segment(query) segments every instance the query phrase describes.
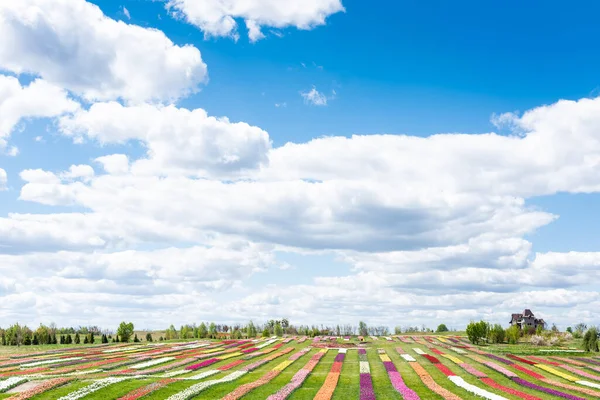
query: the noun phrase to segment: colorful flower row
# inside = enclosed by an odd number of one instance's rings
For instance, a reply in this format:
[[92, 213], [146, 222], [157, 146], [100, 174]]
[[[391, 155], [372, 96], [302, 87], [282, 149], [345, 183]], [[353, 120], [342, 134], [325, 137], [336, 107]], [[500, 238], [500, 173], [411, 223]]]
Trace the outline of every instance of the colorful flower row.
[[175, 358], [173, 357], [163, 357], [161, 358], [155, 359], [144, 362], [130, 366], [129, 368], [138, 370], [165, 363], [171, 361], [175, 360]]
[[118, 400], [135, 400], [147, 395], [162, 388], [171, 383], [177, 381], [174, 379], [162, 379], [162, 380], [154, 382], [150, 384], [134, 390], [119, 398]]
[[420, 398], [415, 392], [406, 385], [397, 369], [387, 354], [385, 354], [385, 351], [380, 349], [379, 354], [381, 361], [382, 361], [387, 372], [393, 387], [402, 395], [403, 399], [408, 400], [416, 400]]
[[194, 371], [201, 368], [211, 365], [220, 361], [220, 359], [218, 358], [210, 358], [199, 363], [187, 366], [183, 369], [190, 371]]
[[106, 387], [125, 380], [129, 378], [108, 377], [108, 378], [102, 379], [95, 382], [78, 390], [60, 398], [59, 400], [75, 400], [80, 399], [92, 393], [102, 389]]
[[[187, 358], [167, 365], [161, 366], [155, 368], [149, 369], [143, 371], [144, 374], [152, 374], [159, 373], [174, 369], [191, 363], [195, 361], [197, 359], [193, 358]], [[184, 371], [187, 372], [189, 371]]]
[[72, 381], [74, 378], [67, 378], [61, 377], [47, 380], [39, 384], [32, 388], [16, 394], [8, 398], [10, 400], [26, 400], [50, 390], [64, 385]]
[[327, 351], [327, 349], [322, 349], [315, 353], [312, 357], [302, 369], [301, 369], [292, 377], [291, 382], [286, 385], [276, 393], [268, 397], [267, 400], [283, 400], [290, 396], [293, 392], [295, 390], [302, 385], [308, 376], [316, 366], [320, 360], [325, 354]]
[[340, 349], [334, 360], [333, 364], [326, 378], [324, 383], [321, 387], [316, 395], [313, 400], [330, 400], [333, 395], [339, 379], [341, 372], [346, 353], [346, 349]]
[[556, 396], [572, 400], [582, 400], [582, 398], [562, 392], [535, 384], [518, 377], [513, 379], [513, 381], [523, 386]]
[[81, 357], [69, 357], [71, 358], [61, 359], [55, 359], [39, 361], [23, 364], [20, 365], [21, 368], [25, 368], [34, 367], [42, 365], [53, 364], [61, 363], [67, 361], [77, 360], [81, 360], [83, 358]]
[[360, 380], [360, 400], [375, 400], [375, 396], [370, 369], [366, 353], [366, 350], [362, 348], [358, 350], [359, 358]]
[[169, 397], [167, 400], [187, 400], [195, 397], [203, 391], [212, 386], [222, 383], [226, 383], [231, 382], [247, 374], [247, 371], [236, 371], [222, 378], [198, 383], [189, 387], [181, 392], [175, 394]]
[[284, 361], [276, 366], [271, 370], [261, 377], [255, 381], [240, 386], [221, 399], [223, 400], [237, 400], [256, 388], [268, 383], [282, 372], [286, 368], [303, 355], [310, 349], [303, 349], [289, 357], [288, 360]]
[[248, 372], [253, 370], [261, 366], [266, 363], [275, 359], [283, 355], [287, 354], [293, 350], [291, 347], [277, 352], [257, 361], [244, 367], [243, 370], [248, 371]]
[[461, 398], [444, 388], [437, 384], [431, 376], [421, 365], [416, 362], [408, 362], [411, 367], [417, 374], [423, 383], [433, 392], [439, 395], [446, 400], [462, 400]]
[[7, 379], [0, 381], [0, 393], [6, 392], [6, 391], [11, 389], [27, 381], [28, 381], [28, 379], [23, 377], [11, 377]]
[[217, 368], [218, 370], [223, 371], [228, 370], [237, 366], [245, 362], [245, 360], [239, 359], [228, 364], [221, 366]]

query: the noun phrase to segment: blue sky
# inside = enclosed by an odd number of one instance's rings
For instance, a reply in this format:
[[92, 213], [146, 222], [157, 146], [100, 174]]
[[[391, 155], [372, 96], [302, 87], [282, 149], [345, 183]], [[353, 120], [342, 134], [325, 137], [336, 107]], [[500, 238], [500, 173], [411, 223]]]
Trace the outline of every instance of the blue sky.
[[[600, 93], [598, 3], [524, 2], [389, 2], [378, 6], [360, 1], [315, 0], [275, 11], [266, 0], [233, 0], [235, 10], [221, 10], [216, 2], [113, 0], [100, 1], [64, 0], [52, 11], [48, 0], [26, 0], [19, 6], [0, 6], [0, 32], [14, 39], [15, 48], [0, 45], [0, 71], [11, 90], [0, 107], [0, 152], [0, 168], [8, 175], [5, 185], [0, 178], [0, 234], [0, 269], [20, 264], [30, 279], [50, 279], [38, 292], [76, 296], [87, 308], [76, 317], [59, 295], [53, 304], [26, 289], [23, 276], [7, 274], [0, 284], [0, 296], [38, 306], [39, 314], [27, 318], [11, 307], [0, 308], [0, 317], [73, 323], [93, 322], [94, 313], [104, 313], [101, 322], [109, 324], [127, 316], [154, 327], [165, 315], [182, 324], [191, 306], [207, 309], [197, 319], [228, 315], [229, 321], [286, 316], [299, 322], [342, 322], [329, 311], [333, 309], [353, 324], [361, 318], [389, 325], [419, 323], [419, 314], [457, 326], [475, 317], [502, 321], [504, 313], [530, 306], [562, 326], [567, 323], [570, 307], [578, 307], [577, 317], [590, 323], [599, 297], [592, 295], [599, 278], [594, 271], [600, 261], [596, 154], [597, 98]], [[41, 106], [27, 109], [33, 98], [24, 95], [36, 78], [53, 86], [37, 93]], [[26, 8], [36, 6], [41, 25], [23, 25]], [[264, 37], [253, 38], [244, 21], [256, 21]], [[125, 166], [115, 160], [98, 157], [126, 154]], [[78, 285], [97, 295], [97, 302], [77, 290]], [[112, 294], [133, 307], [115, 305], [109, 299]], [[46, 24], [59, 33], [51, 37], [39, 27]], [[527, 304], [516, 303], [507, 295], [517, 293]], [[349, 294], [365, 286], [364, 299]], [[443, 295], [451, 309], [435, 305]], [[235, 30], [225, 23], [230, 16], [237, 23]], [[156, 303], [165, 305], [155, 312], [149, 311]], [[436, 281], [433, 288], [418, 282]], [[404, 305], [395, 314], [387, 309]]]

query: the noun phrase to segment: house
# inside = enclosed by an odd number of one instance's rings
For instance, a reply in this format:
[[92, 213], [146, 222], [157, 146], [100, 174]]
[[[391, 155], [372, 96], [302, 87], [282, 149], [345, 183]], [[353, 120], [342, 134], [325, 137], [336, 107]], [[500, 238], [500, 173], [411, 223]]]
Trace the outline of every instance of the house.
[[515, 325], [519, 327], [519, 329], [534, 330], [540, 326], [545, 327], [546, 324], [544, 320], [536, 318], [530, 309], [525, 309], [523, 313], [512, 313], [510, 324]]

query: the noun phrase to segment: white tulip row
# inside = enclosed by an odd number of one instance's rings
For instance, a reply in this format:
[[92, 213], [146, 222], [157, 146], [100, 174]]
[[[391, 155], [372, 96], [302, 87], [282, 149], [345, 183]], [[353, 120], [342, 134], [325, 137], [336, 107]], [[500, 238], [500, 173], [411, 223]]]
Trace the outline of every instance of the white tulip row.
[[418, 354], [421, 355], [426, 354], [425, 352], [418, 348], [413, 348], [413, 351]]
[[594, 383], [587, 381], [583, 381], [584, 380], [580, 381], [576, 381], [576, 383], [586, 386], [598, 389], [600, 389], [600, 384]]
[[274, 343], [278, 340], [276, 339], [270, 339], [256, 346], [257, 348], [261, 349]]
[[347, 352], [347, 348], [340, 348], [338, 352], [341, 353], [346, 354]]
[[457, 353], [460, 354], [467, 354], [467, 352], [459, 348], [453, 347], [451, 347], [451, 351], [452, 350]]
[[58, 363], [63, 362], [79, 360], [83, 359], [83, 357], [69, 357], [71, 358], [56, 359], [46, 360], [29, 363], [23, 364], [20, 365], [21, 368], [26, 368], [38, 366], [42, 365]]
[[78, 390], [60, 398], [59, 400], [77, 400], [89, 395], [90, 394], [113, 384], [127, 380], [130, 378], [122, 377], [118, 378], [114, 377], [102, 379], [93, 383]]
[[103, 353], [112, 353], [123, 352], [137, 349], [141, 346], [129, 346], [127, 347], [121, 347], [113, 349], [104, 350]]
[[130, 368], [135, 369], [141, 369], [146, 368], [160, 364], [166, 363], [166, 362], [170, 361], [175, 360], [175, 357], [164, 357], [160, 358], [151, 360], [141, 363], [132, 365]]
[[481, 388], [477, 386], [467, 383], [462, 377], [456, 376], [449, 376], [448, 378], [455, 384], [460, 387], [478, 396], [491, 400], [508, 400], [508, 399], [499, 395], [492, 393]]
[[166, 373], [161, 376], [163, 378], [169, 378], [184, 374], [189, 373], [191, 372], [188, 370], [176, 370], [178, 371], [174, 371], [168, 372]]
[[0, 393], [2, 393], [27, 381], [29, 379], [22, 377], [11, 377], [5, 380], [1, 381], [0, 382]]
[[205, 381], [192, 386], [179, 393], [172, 395], [166, 400], [187, 400], [198, 395], [201, 392], [214, 385], [222, 383], [230, 382], [239, 378], [247, 373], [247, 371], [236, 371], [220, 379]]
[[359, 373], [363, 374], [364, 373], [370, 373], [370, 367], [368, 362], [366, 361], [360, 361], [359, 364]]
[[416, 359], [410, 355], [406, 354], [401, 354], [401, 357], [405, 359], [406, 361], [411, 362], [416, 362]]
[[220, 372], [219, 370], [208, 370], [192, 376], [190, 377], [184, 378], [182, 379], [191, 380], [198, 380], [203, 379], [210, 376], [214, 375]]

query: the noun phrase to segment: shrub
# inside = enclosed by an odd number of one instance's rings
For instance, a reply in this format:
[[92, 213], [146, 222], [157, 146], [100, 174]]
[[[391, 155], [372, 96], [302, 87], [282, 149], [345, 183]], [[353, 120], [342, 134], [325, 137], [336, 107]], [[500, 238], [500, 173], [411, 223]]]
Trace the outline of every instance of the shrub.
[[518, 327], [513, 325], [506, 330], [506, 337], [509, 344], [517, 344], [521, 333]]
[[547, 344], [546, 341], [543, 336], [537, 335], [532, 335], [529, 340], [530, 343], [537, 346], [544, 346]]
[[77, 334], [76, 332], [75, 337], [74, 343], [76, 344], [80, 344], [80, 336], [78, 332]]
[[596, 327], [592, 327], [588, 329], [583, 337], [583, 346], [585, 351], [592, 352], [599, 352], [598, 339], [598, 331]]
[[152, 342], [153, 340], [151, 333], [147, 333], [146, 337], [146, 341], [148, 342]]
[[439, 324], [436, 330], [436, 332], [440, 333], [443, 332], [448, 332], [449, 330], [445, 324]]

